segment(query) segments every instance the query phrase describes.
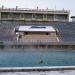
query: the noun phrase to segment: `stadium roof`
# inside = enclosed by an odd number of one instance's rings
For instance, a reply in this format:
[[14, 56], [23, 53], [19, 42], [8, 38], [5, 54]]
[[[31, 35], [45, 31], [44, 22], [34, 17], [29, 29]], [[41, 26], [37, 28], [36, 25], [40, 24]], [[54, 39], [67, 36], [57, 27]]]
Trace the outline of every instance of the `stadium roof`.
[[21, 31], [26, 32], [26, 31], [29, 32], [34, 32], [32, 31], [39, 32], [56, 32], [54, 28], [51, 26], [19, 26], [18, 32], [19, 31], [23, 32]]

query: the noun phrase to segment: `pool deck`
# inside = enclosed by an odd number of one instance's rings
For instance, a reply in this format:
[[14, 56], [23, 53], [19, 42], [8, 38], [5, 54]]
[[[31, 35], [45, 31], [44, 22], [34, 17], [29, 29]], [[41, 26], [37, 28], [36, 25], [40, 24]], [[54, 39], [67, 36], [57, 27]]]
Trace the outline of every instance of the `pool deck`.
[[39, 71], [55, 71], [68, 70], [75, 70], [75, 66], [55, 66], [47, 67], [49, 66], [46, 66], [42, 67], [0, 67], [0, 72], [26, 72]]
[[40, 72], [36, 71], [34, 72], [6, 72], [8, 73], [4, 72], [6, 73], [2, 72], [0, 74], [1, 75], [75, 75], [75, 70], [72, 70], [68, 71], [70, 70], [66, 70], [64, 71], [50, 71]]
[[43, 67], [0, 67], [0, 75], [75, 75], [75, 66], [55, 66], [49, 67], [45, 66]]

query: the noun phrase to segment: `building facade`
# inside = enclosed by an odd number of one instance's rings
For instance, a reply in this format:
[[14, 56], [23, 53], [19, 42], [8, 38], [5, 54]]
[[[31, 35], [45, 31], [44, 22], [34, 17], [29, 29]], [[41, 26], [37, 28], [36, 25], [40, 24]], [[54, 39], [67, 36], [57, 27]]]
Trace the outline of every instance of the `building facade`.
[[45, 23], [52, 22], [65, 22], [69, 21], [69, 11], [65, 10], [56, 10], [42, 9], [24, 9], [16, 8], [12, 9], [0, 8], [0, 21], [3, 22], [7, 21], [16, 22], [20, 22], [24, 23], [22, 22], [27, 23], [42, 23], [45, 22], [43, 23], [47, 22]]

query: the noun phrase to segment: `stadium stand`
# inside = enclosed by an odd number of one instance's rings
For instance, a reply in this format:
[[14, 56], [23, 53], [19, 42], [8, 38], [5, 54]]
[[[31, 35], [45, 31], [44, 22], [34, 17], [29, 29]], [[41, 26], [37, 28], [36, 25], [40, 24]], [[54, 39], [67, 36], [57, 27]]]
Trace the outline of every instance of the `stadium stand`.
[[[65, 42], [65, 41], [74, 42], [75, 41], [75, 22], [65, 22], [65, 23], [49, 23], [49, 24], [36, 24], [36, 25], [40, 25], [41, 26], [41, 25], [46, 25], [47, 26], [49, 25], [49, 26], [53, 26], [56, 30], [57, 31], [57, 35], [60, 41], [64, 41]], [[12, 23], [0, 23], [0, 41], [16, 41], [16, 37], [15, 34], [13, 33], [13, 29], [18, 26], [21, 26], [21, 25], [23, 26], [23, 25], [27, 25], [27, 24], [19, 24], [19, 23], [18, 24], [14, 23], [12, 24]], [[30, 25], [34, 25], [34, 24], [30, 24]], [[29, 24], [28, 24], [29, 25]]]

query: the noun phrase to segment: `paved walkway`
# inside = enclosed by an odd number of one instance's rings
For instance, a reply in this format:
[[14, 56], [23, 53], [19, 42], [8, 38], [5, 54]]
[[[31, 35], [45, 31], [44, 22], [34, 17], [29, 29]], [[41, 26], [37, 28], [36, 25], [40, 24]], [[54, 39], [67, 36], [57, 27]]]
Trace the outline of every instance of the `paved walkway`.
[[75, 70], [65, 70], [63, 71], [50, 71], [40, 72], [36, 71], [32, 72], [4, 72], [6, 73], [1, 72], [0, 75], [75, 75]]

